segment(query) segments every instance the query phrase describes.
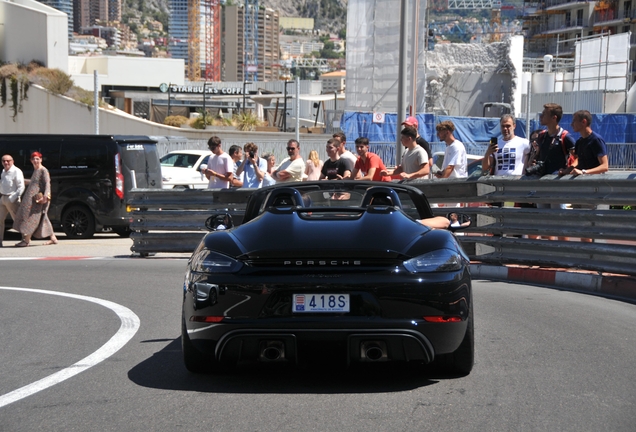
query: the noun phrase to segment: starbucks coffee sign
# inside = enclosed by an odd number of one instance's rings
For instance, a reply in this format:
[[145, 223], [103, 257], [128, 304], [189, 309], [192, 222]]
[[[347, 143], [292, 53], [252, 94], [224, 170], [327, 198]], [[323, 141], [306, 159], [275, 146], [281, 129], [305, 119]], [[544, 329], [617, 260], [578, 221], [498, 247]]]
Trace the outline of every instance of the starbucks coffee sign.
[[[166, 93], [169, 89], [171, 93], [196, 94], [203, 94], [204, 90], [204, 86], [189, 86], [169, 85], [163, 82], [159, 87], [160, 91]], [[213, 95], [243, 95], [243, 89], [241, 88], [226, 87], [218, 88], [211, 86], [205, 85], [205, 93]]]

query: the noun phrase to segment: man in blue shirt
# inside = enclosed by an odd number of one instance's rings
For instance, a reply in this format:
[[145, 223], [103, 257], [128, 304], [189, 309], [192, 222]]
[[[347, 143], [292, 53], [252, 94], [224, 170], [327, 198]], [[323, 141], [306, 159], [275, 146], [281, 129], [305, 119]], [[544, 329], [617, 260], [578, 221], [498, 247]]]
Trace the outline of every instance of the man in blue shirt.
[[606, 172], [609, 168], [607, 150], [606, 144], [602, 137], [591, 130], [592, 116], [588, 110], [579, 110], [573, 114], [573, 119], [571, 124], [574, 131], [579, 133], [580, 137], [575, 144], [575, 160], [571, 166], [558, 172], [560, 175], [573, 174], [573, 175], [598, 174]]
[[251, 142], [244, 145], [244, 156], [243, 160], [237, 168], [236, 172], [238, 177], [242, 176], [244, 188], [258, 188], [262, 187], [264, 175], [267, 171], [267, 162], [265, 159], [258, 157], [258, 146]]

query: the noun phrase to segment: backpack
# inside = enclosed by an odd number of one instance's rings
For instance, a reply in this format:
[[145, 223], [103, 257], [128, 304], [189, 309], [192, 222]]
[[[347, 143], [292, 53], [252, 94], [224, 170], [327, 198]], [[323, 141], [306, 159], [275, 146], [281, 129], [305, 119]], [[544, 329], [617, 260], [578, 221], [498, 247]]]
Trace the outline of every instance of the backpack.
[[[568, 130], [562, 129], [561, 133], [558, 139], [560, 140], [561, 146], [564, 156], [568, 157], [568, 152], [565, 146], [564, 139], [567, 134], [568, 134]], [[547, 130], [542, 130], [539, 134], [539, 138], [542, 142], [545, 138], [546, 132], [547, 134]]]

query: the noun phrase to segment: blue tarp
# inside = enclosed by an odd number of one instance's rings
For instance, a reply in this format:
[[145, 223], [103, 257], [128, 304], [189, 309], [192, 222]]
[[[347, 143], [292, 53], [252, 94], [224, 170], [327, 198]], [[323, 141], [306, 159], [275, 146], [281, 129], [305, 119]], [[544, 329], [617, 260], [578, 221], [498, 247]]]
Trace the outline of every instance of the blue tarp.
[[[435, 142], [439, 141], [436, 135], [435, 125], [441, 121], [450, 120], [454, 123], [456, 130], [455, 137], [466, 144], [488, 142], [492, 136], [501, 137], [498, 118], [461, 117], [439, 116], [431, 114], [417, 114], [420, 135], [430, 142]], [[373, 113], [345, 112], [341, 122], [341, 128], [351, 143], [359, 136], [367, 137], [371, 143], [396, 143], [396, 132], [397, 114], [385, 114], [385, 123], [372, 123]], [[607, 143], [636, 143], [636, 114], [593, 114], [592, 129], [603, 137]], [[526, 123], [525, 119], [517, 119], [515, 134], [522, 137], [526, 137], [525, 128]], [[571, 131], [572, 114], [564, 114], [560, 124], [566, 129]], [[530, 130], [542, 129], [535, 114], [535, 118], [530, 120]], [[574, 140], [579, 137], [577, 133], [572, 133]]]

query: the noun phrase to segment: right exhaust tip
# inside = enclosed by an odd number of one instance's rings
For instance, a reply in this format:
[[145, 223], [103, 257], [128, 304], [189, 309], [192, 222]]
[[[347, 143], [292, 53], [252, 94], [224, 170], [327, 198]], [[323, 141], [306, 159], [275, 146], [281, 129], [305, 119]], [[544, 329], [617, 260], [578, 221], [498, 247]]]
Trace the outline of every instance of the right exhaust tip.
[[361, 343], [360, 349], [360, 353], [361, 361], [373, 362], [388, 361], [388, 355], [385, 341], [366, 341]]

